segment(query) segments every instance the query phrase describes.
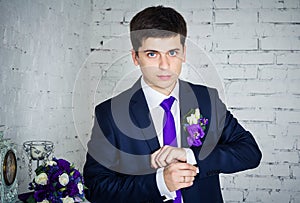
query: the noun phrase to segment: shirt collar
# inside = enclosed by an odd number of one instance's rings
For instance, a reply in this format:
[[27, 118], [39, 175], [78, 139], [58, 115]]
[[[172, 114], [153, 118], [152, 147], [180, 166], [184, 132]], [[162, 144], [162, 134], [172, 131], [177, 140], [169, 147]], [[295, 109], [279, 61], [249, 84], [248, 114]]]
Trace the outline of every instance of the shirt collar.
[[142, 89], [146, 98], [146, 100], [148, 104], [150, 110], [155, 108], [158, 107], [163, 100], [168, 98], [171, 96], [173, 96], [178, 103], [179, 100], [179, 84], [178, 79], [175, 86], [173, 90], [169, 96], [167, 96], [157, 91], [152, 88], [145, 82], [143, 77], [142, 76], [141, 83]]

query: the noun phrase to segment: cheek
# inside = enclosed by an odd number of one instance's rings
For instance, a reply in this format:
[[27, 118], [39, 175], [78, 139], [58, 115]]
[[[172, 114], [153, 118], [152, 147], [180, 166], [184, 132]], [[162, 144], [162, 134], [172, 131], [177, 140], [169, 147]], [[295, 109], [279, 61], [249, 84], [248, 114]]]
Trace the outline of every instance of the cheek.
[[158, 65], [154, 60], [150, 60], [148, 61], [143, 63], [143, 67], [148, 68], [152, 68], [152, 69], [159, 66]]
[[173, 66], [170, 67], [174, 67], [172, 69], [173, 72], [179, 75], [181, 72], [182, 67], [182, 63], [178, 62], [179, 63], [174, 63]]
[[144, 67], [140, 69], [142, 70], [141, 71], [144, 77], [149, 78], [153, 77], [154, 73], [153, 69], [152, 71], [150, 67]]

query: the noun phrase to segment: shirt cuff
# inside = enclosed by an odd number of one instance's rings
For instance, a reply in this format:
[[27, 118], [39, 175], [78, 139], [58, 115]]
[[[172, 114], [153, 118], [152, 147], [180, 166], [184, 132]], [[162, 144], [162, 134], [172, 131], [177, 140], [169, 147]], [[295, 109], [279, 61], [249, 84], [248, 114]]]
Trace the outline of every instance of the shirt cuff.
[[[194, 165], [198, 164], [197, 163], [193, 152], [190, 148], [182, 148], [185, 149], [186, 153], [187, 164], [188, 163]], [[197, 173], [199, 173], [199, 168], [197, 168]]]
[[176, 197], [176, 192], [174, 191], [175, 192], [170, 192], [167, 187], [164, 180], [163, 172], [164, 168], [159, 168], [156, 173], [156, 180], [157, 186], [161, 195], [165, 197], [164, 202], [170, 200], [174, 200]]

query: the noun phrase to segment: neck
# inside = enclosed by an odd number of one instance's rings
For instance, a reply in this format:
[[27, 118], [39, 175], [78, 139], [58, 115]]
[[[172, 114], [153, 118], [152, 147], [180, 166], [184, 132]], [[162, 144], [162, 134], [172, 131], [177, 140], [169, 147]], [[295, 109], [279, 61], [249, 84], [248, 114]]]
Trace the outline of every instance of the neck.
[[161, 88], [151, 84], [148, 84], [149, 86], [150, 87], [156, 91], [167, 96], [169, 96], [171, 94], [175, 87], [176, 83], [171, 86], [167, 88]]

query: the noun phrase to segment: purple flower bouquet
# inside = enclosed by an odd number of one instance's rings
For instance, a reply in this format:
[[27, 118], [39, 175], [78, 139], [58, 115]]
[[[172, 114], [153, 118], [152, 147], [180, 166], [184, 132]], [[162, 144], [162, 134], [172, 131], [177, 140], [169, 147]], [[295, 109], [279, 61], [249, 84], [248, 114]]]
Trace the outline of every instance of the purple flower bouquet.
[[55, 203], [67, 203], [80, 202], [85, 200], [84, 191], [85, 187], [83, 178], [79, 171], [75, 169], [74, 165], [72, 165], [67, 161], [63, 159], [59, 159], [53, 158], [53, 159], [38, 167], [35, 171], [36, 175], [32, 182], [28, 185], [30, 190], [34, 190], [33, 197], [29, 198], [27, 202]]

